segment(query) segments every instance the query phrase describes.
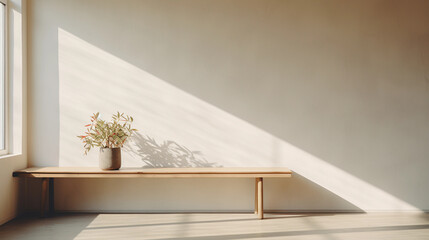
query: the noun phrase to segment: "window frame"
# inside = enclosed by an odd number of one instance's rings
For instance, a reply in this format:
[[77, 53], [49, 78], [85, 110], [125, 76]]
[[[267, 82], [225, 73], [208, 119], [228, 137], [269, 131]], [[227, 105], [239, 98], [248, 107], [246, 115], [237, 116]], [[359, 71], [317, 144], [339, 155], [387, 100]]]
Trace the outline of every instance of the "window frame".
[[10, 142], [9, 133], [9, 101], [9, 80], [8, 69], [9, 63], [8, 65], [9, 60], [8, 53], [8, 40], [9, 36], [8, 32], [8, 0], [0, 0], [0, 4], [4, 4], [4, 16], [3, 23], [4, 27], [3, 32], [3, 53], [4, 57], [3, 62], [4, 60], [3, 66], [4, 70], [3, 75], [3, 90], [4, 94], [3, 101], [4, 114], [3, 116], [4, 126], [2, 126], [4, 129], [4, 149], [0, 149], [0, 156], [3, 156], [9, 154], [9, 140]]

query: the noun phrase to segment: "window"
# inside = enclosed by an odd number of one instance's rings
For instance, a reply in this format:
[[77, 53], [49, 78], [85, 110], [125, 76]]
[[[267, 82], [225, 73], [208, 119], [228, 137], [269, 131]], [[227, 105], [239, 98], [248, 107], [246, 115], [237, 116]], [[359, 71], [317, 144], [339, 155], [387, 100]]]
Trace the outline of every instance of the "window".
[[7, 57], [6, 56], [6, 7], [5, 1], [0, 1], [0, 156], [7, 153], [7, 94], [6, 61]]

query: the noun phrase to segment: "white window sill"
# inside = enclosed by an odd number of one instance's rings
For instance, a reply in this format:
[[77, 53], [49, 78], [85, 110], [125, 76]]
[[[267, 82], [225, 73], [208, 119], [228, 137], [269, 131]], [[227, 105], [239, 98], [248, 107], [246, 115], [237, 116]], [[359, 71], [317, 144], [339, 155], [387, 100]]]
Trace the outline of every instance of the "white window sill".
[[0, 156], [0, 160], [5, 159], [6, 159], [22, 155], [22, 153], [11, 153], [13, 154], [8, 154], [2, 155]]

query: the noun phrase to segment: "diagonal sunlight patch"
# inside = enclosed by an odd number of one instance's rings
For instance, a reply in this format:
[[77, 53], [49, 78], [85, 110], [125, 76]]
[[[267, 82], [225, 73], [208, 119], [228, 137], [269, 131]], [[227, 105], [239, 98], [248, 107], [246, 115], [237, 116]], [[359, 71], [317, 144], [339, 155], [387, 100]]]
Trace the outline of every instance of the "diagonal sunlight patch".
[[[98, 166], [97, 154], [94, 150], [84, 158], [82, 144], [76, 136], [83, 132], [85, 124], [93, 112], [99, 111], [103, 118], [109, 118], [112, 113], [119, 111], [132, 115], [135, 120], [135, 126], [141, 134], [156, 141], [173, 141], [191, 152], [201, 154], [208, 163], [219, 166], [232, 167], [288, 167], [299, 174], [330, 191], [365, 211], [395, 210], [420, 211], [415, 207], [352, 175], [218, 108], [191, 95], [135, 66], [116, 57], [62, 29], [58, 29], [60, 100], [60, 166]], [[131, 150], [123, 154], [123, 167], [143, 167], [146, 161], [142, 161], [139, 137], [127, 146]]]

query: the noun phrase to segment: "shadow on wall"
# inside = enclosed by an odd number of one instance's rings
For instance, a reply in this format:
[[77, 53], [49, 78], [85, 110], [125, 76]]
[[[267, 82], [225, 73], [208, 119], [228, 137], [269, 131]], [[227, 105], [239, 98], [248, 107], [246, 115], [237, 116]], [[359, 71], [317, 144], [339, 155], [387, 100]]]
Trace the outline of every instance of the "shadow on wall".
[[277, 178], [268, 178], [264, 179], [264, 202], [267, 212], [284, 212], [283, 206], [286, 201], [288, 206], [287, 211], [290, 212], [326, 212], [333, 211], [330, 209], [341, 209], [342, 212], [355, 213], [365, 213], [364, 209], [354, 202], [352, 202], [342, 196], [342, 192], [330, 191], [297, 172], [293, 172], [293, 176], [287, 179]]
[[223, 167], [220, 165], [206, 160], [202, 152], [198, 151], [192, 151], [185, 146], [171, 140], [167, 140], [159, 143], [153, 138], [149, 136], [145, 136], [137, 132], [132, 138], [132, 142], [135, 146], [134, 147], [126, 146], [124, 150], [130, 151], [141, 157], [141, 159], [145, 165], [142, 167], [147, 168], [171, 168], [178, 167], [182, 168], [197, 167], [202, 167], [206, 168], [215, 167]]

